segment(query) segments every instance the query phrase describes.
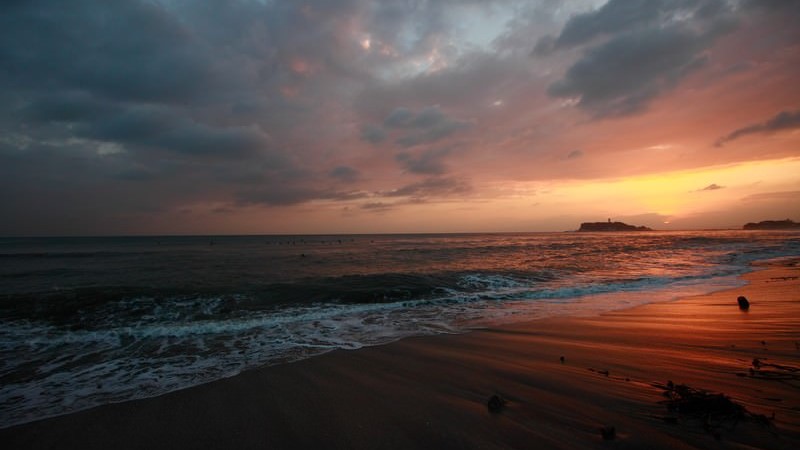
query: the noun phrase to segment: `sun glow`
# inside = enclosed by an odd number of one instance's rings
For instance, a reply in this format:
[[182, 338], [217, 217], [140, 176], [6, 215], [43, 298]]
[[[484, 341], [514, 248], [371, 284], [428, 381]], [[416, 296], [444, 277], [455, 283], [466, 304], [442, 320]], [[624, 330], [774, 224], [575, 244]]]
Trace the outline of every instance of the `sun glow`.
[[626, 215], [653, 213], [668, 217], [680, 217], [704, 211], [711, 211], [733, 207], [744, 198], [759, 192], [772, 192], [796, 190], [800, 181], [797, 175], [800, 171], [800, 158], [760, 161], [688, 171], [678, 171], [613, 180], [583, 181], [568, 182], [553, 189], [558, 194], [551, 199], [561, 204], [569, 204], [571, 208], [581, 205], [585, 211], [605, 211], [609, 214]]

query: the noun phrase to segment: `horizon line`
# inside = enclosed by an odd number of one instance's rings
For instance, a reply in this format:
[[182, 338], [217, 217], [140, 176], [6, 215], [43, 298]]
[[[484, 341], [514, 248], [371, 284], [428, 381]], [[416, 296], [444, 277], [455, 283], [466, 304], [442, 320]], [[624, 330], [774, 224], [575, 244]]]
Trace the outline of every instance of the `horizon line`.
[[257, 237], [268, 236], [281, 237], [304, 236], [379, 236], [402, 235], [470, 235], [493, 234], [497, 235], [504, 234], [569, 233], [594, 234], [623, 233], [683, 232], [696, 231], [792, 231], [791, 229], [783, 230], [778, 229], [772, 230], [746, 230], [741, 227], [736, 228], [730, 227], [717, 227], [713, 228], [661, 229], [652, 229], [644, 231], [612, 231], [582, 232], [576, 229], [567, 230], [507, 231], [440, 231], [376, 232], [359, 233], [355, 232], [327, 233], [283, 233], [279, 232], [273, 233], [246, 233], [194, 234], [190, 233], [182, 234], [177, 233], [149, 234], [61, 234], [0, 235], [0, 239], [51, 238], [154, 238], [161, 237], [165, 238], [176, 237]]

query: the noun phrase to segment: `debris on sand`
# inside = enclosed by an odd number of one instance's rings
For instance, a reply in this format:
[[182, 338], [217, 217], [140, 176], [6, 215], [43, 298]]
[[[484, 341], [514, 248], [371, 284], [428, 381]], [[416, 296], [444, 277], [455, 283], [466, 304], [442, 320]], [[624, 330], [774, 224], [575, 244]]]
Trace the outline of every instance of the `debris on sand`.
[[674, 417], [664, 418], [665, 422], [678, 424], [679, 420], [692, 420], [699, 421], [705, 430], [718, 439], [720, 438], [720, 429], [725, 428], [729, 430], [734, 428], [739, 422], [752, 422], [773, 429], [772, 419], [764, 415], [750, 412], [742, 405], [734, 401], [726, 395], [693, 388], [683, 384], [675, 384], [670, 381], [666, 384], [654, 383], [653, 386], [664, 390], [663, 395], [667, 399], [659, 403], [665, 404]]
[[600, 429], [600, 431], [601, 435], [604, 440], [611, 440], [615, 439], [616, 435], [616, 431], [614, 426], [605, 426]]
[[505, 407], [506, 400], [494, 393], [489, 399], [487, 403], [487, 407], [490, 413], [498, 413]]
[[780, 381], [785, 380], [800, 380], [800, 367], [789, 366], [775, 363], [766, 362], [766, 358], [754, 358], [751, 363], [752, 367], [749, 370], [749, 377], [754, 378], [768, 380], [776, 380]]

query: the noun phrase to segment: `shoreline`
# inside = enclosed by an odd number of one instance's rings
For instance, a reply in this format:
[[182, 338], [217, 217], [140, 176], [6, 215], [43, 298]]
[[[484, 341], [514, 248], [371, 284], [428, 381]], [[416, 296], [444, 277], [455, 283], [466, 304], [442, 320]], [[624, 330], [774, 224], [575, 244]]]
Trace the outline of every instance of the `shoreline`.
[[[332, 348], [313, 354], [277, 362], [265, 362], [259, 365], [251, 365], [246, 368], [215, 379], [198, 381], [181, 387], [119, 400], [85, 406], [72, 407], [70, 412], [57, 412], [40, 416], [31, 420], [0, 423], [0, 430], [38, 421], [76, 413], [109, 404], [114, 404], [147, 399], [233, 377], [245, 372], [280, 365], [293, 363], [339, 350], [352, 350], [387, 345], [405, 339], [419, 337], [433, 337], [443, 335], [461, 335], [475, 331], [505, 327], [548, 319], [567, 318], [592, 317], [611, 312], [627, 310], [651, 303], [670, 302], [686, 297], [736, 288], [747, 284], [740, 276], [760, 268], [749, 266], [749, 270], [738, 275], [727, 275], [704, 279], [701, 284], [694, 281], [688, 285], [677, 283], [670, 287], [660, 286], [645, 290], [608, 292], [600, 292], [575, 296], [575, 301], [557, 305], [557, 312], [547, 311], [537, 304], [525, 306], [526, 301], [514, 302], [507, 307], [514, 312], [509, 315], [503, 315], [467, 320], [440, 331], [398, 336], [376, 343], [367, 343], [355, 348]], [[650, 297], [645, 301], [638, 298], [645, 294]], [[546, 309], [551, 306], [545, 301]], [[609, 307], [610, 303], [616, 306]]]
[[[591, 317], [553, 317], [470, 331], [464, 334], [413, 337], [378, 346], [348, 351], [338, 350], [294, 363], [249, 370], [236, 376], [155, 397], [99, 407], [1, 429], [0, 438], [15, 448], [165, 448], [172, 447], [211, 448], [425, 448], [592, 448], [607, 444], [598, 431], [600, 427], [615, 426], [614, 446], [661, 448], [704, 448], [726, 443], [761, 448], [792, 448], [800, 445], [800, 373], [768, 367], [749, 373], [753, 358], [785, 368], [800, 368], [800, 259], [765, 262], [740, 277], [749, 283], [741, 287], [670, 301], [644, 304]], [[725, 394], [754, 414], [771, 417], [769, 426], [746, 422], [734, 426], [694, 424], [694, 418], [673, 417], [662, 403], [664, 390], [656, 386], [669, 381]], [[501, 412], [489, 413], [486, 401], [494, 394], [506, 400]], [[754, 305], [748, 313], [737, 310], [736, 296], [745, 295]]]

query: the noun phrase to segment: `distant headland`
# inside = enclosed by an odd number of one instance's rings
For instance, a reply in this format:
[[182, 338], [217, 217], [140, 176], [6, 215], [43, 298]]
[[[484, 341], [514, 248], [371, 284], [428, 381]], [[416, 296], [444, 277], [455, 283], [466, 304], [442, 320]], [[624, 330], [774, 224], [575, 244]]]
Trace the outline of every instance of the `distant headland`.
[[637, 226], [631, 225], [621, 222], [611, 222], [609, 218], [609, 222], [588, 222], [582, 223], [578, 231], [581, 232], [616, 232], [639, 231], [653, 231], [649, 228], [644, 226]]
[[800, 229], [800, 223], [795, 222], [789, 219], [784, 220], [768, 220], [755, 223], [751, 222], [744, 225], [743, 228], [745, 230], [777, 230], [796, 229]]

